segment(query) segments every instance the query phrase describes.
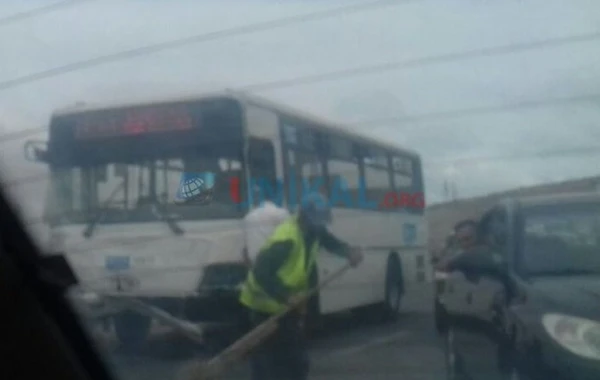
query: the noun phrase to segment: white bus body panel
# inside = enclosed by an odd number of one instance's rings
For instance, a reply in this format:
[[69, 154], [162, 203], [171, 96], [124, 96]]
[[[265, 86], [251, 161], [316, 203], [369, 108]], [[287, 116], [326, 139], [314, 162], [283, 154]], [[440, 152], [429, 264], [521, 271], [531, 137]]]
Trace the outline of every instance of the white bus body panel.
[[[165, 223], [149, 223], [97, 225], [93, 236], [86, 240], [82, 235], [83, 225], [70, 226], [61, 230], [66, 238], [64, 245], [68, 259], [86, 290], [103, 294], [113, 294], [117, 293], [121, 296], [144, 297], [184, 297], [196, 294], [205, 266], [214, 263], [240, 263], [243, 235], [239, 221], [208, 221], [178, 222], [186, 232], [181, 236], [174, 236]], [[133, 288], [118, 292], [113, 276], [119, 273], [134, 277], [137, 283]], [[118, 271], [107, 269], [107, 260], [116, 257], [129, 257], [130, 268]]]
[[[364, 250], [364, 262], [358, 267], [348, 272], [341, 278], [322, 291], [320, 295], [320, 305], [322, 313], [331, 313], [384, 301], [386, 265], [390, 252], [396, 252], [401, 260], [405, 291], [410, 292], [416, 283], [431, 282], [431, 275], [426, 257], [426, 245], [427, 233], [422, 216], [396, 212], [383, 213], [374, 211], [346, 209], [334, 209], [333, 214], [332, 232], [341, 239], [353, 245], [362, 246]], [[344, 263], [337, 257], [323, 252], [318, 261], [320, 276], [326, 276]], [[416, 236], [408, 242], [402, 231], [404, 222], [412, 224], [416, 227]]]

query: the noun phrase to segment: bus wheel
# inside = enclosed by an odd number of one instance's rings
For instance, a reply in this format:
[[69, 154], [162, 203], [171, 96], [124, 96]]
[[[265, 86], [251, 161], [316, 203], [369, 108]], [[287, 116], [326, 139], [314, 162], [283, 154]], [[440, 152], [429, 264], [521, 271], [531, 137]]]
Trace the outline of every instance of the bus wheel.
[[392, 254], [388, 259], [385, 284], [385, 298], [382, 307], [382, 316], [385, 321], [394, 321], [398, 318], [401, 305], [401, 299], [403, 295], [404, 289], [402, 274], [402, 269], [400, 261], [396, 254]]
[[119, 314], [114, 317], [114, 329], [119, 342], [124, 349], [139, 349], [146, 340], [150, 330], [151, 324], [151, 320], [150, 318], [131, 311], [127, 311]]

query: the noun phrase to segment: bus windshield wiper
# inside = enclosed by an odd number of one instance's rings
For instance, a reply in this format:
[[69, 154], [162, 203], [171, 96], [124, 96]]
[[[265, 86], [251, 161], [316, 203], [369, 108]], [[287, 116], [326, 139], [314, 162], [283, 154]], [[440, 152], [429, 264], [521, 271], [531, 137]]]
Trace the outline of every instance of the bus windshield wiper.
[[175, 235], [183, 235], [185, 232], [177, 223], [174, 218], [169, 215], [163, 210], [162, 206], [158, 201], [154, 201], [151, 205], [152, 212], [159, 220], [164, 221], [171, 230]]
[[95, 215], [88, 223], [86, 227], [82, 233], [85, 238], [89, 238], [92, 236], [96, 226], [104, 217], [107, 211], [109, 204], [114, 200], [120, 189], [124, 187], [126, 182], [122, 181], [119, 185], [117, 185], [108, 198], [104, 201], [102, 206], [100, 212]]

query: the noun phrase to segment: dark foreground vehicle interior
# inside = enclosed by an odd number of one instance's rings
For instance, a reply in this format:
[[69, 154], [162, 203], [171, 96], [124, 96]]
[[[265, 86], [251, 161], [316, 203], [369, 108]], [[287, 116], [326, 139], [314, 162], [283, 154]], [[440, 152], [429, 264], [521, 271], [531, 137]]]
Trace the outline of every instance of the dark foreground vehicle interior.
[[3, 304], [0, 322], [2, 341], [0, 359], [0, 379], [30, 379], [44, 377], [50, 379], [73, 380], [105, 380], [114, 379], [98, 352], [86, 330], [65, 297], [66, 290], [75, 283], [75, 279], [67, 264], [60, 255], [42, 255], [26, 232], [17, 215], [0, 188], [0, 298]]

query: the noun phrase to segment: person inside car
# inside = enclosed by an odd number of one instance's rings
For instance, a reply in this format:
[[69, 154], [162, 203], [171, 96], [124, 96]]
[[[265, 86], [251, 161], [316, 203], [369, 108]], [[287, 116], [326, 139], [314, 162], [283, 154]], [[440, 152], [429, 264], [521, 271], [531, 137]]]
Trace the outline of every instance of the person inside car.
[[443, 272], [450, 272], [455, 270], [455, 265], [461, 256], [461, 255], [475, 247], [478, 241], [478, 232], [477, 223], [471, 220], [465, 220], [456, 224], [454, 228], [454, 237], [455, 245], [458, 251], [458, 255], [456, 252], [449, 252], [440, 259], [436, 265], [436, 270]]

